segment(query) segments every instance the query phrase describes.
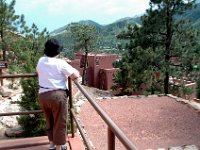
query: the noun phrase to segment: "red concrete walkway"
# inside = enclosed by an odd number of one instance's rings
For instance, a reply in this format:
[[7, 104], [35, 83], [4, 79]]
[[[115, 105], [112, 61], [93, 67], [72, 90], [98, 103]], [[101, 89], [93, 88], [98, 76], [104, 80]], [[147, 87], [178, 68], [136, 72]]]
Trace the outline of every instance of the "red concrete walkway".
[[[98, 103], [113, 120], [124, 132], [127, 136], [136, 146], [139, 150], [152, 149], [156, 150], [159, 148], [163, 148], [167, 149], [171, 147], [190, 145], [195, 144], [200, 150], [200, 116], [199, 112], [187, 104], [185, 104], [176, 101], [172, 98], [165, 96], [160, 97], [153, 97], [131, 98], [125, 98], [109, 99], [97, 100]], [[103, 121], [99, 115], [97, 114], [89, 103], [90, 102], [85, 102], [82, 106], [79, 116], [82, 123], [87, 134], [94, 146], [95, 150], [107, 150], [107, 125]], [[125, 150], [124, 146], [116, 139], [116, 150]]]

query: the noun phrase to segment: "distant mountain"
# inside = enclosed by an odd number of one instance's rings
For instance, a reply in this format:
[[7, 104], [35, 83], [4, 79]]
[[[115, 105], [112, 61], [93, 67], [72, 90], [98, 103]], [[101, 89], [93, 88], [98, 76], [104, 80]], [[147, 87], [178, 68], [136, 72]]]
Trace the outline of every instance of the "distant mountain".
[[[96, 28], [100, 28], [101, 30], [102, 27], [103, 26], [91, 20], [82, 20], [77, 23], [88, 25], [95, 26]], [[64, 30], [66, 30], [69, 24], [66, 25], [55, 30], [50, 33], [52, 35], [58, 34], [64, 32]]]
[[66, 25], [64, 26], [59, 28], [51, 32], [50, 31], [50, 35], [55, 36], [53, 35], [59, 34], [66, 30], [66, 29], [68, 25]]
[[194, 22], [198, 20], [200, 17], [200, 3], [197, 3], [196, 8], [192, 10], [190, 10], [185, 13], [185, 18], [190, 19]]
[[[113, 23], [106, 25], [101, 25], [98, 23], [91, 20], [82, 20], [77, 23], [88, 25], [94, 26], [98, 29], [100, 30], [104, 30], [104, 28], [109, 28], [111, 26], [118, 26], [120, 28], [125, 26], [130, 23], [135, 23], [139, 24], [140, 22], [139, 17], [135, 18], [127, 17], [128, 18], [123, 18], [118, 20]], [[63, 32], [63, 31], [67, 29], [67, 26], [70, 24], [66, 25], [55, 30], [50, 33], [52, 35], [58, 34]]]
[[101, 28], [103, 26], [91, 20], [83, 20], [78, 22], [81, 24], [90, 25], [94, 26], [98, 28]]
[[185, 15], [186, 20], [187, 19], [190, 19], [192, 21], [192, 25], [196, 28], [200, 30], [200, 0], [198, 0], [198, 2], [195, 9], [187, 11]]
[[[82, 20], [78, 22], [78, 23], [82, 24], [95, 26], [98, 32], [99, 33], [103, 35], [103, 39], [102, 44], [103, 47], [115, 47], [116, 45], [116, 40], [117, 42], [116, 35], [118, 34], [123, 30], [127, 28], [128, 24], [138, 24], [138, 26], [141, 22], [139, 18], [141, 17], [137, 16], [132, 18], [130, 17], [128, 17], [120, 19], [110, 24], [106, 25], [101, 25], [98, 23], [91, 20]], [[61, 27], [51, 32], [50, 35], [55, 37], [62, 41], [63, 45], [65, 46], [69, 45], [70, 37], [67, 36], [67, 30], [66, 30], [69, 24], [68, 25]], [[65, 41], [64, 39], [65, 37]]]
[[[91, 20], [83, 20], [79, 21], [79, 23], [89, 25], [95, 26], [100, 34], [102, 34], [103, 38], [102, 45], [103, 47], [107, 47], [114, 48], [115, 46], [118, 41], [115, 36], [125, 29], [127, 29], [128, 24], [134, 24], [141, 25], [141, 22], [140, 17], [142, 16], [136, 16], [134, 17], [130, 17], [122, 18], [110, 24], [106, 25], [102, 25], [98, 23]], [[192, 25], [196, 28], [200, 30], [200, 0], [198, 0], [197, 6], [195, 9], [187, 11], [183, 17], [186, 19], [190, 19], [192, 21]], [[67, 25], [57, 29], [50, 33], [52, 37], [53, 36], [55, 36], [57, 38], [61, 41], [62, 41], [63, 45], [67, 47], [70, 43], [70, 37], [68, 37], [66, 33], [67, 30], [66, 29], [68, 25]], [[178, 17], [180, 17], [179, 15]]]
[[114, 22], [113, 24], [116, 23], [122, 23], [120, 22], [127, 23], [135, 23], [140, 24], [141, 22], [140, 17], [142, 16], [136, 16], [132, 17], [128, 17], [122, 18]]

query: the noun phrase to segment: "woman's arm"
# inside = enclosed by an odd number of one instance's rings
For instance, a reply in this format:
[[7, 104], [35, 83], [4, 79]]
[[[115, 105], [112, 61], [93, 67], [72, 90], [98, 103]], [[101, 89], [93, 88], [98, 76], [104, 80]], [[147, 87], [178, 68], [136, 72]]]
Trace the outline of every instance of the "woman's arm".
[[79, 71], [74, 68], [74, 72], [68, 77], [72, 78], [70, 79], [74, 81], [75, 80], [79, 77], [80, 77]]

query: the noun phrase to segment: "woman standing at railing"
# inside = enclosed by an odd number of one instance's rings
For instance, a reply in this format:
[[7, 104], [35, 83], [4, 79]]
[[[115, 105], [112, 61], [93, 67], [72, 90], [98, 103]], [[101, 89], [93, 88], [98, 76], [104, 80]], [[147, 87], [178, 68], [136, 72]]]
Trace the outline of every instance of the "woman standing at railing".
[[67, 108], [68, 104], [67, 99], [67, 83], [66, 83], [69, 76], [72, 80], [74, 80], [79, 77], [79, 72], [65, 61], [61, 59], [57, 58], [58, 55], [62, 49], [62, 48], [56, 39], [50, 39], [45, 43], [45, 47], [44, 52], [45, 56], [41, 57], [38, 62], [37, 67], [36, 69], [38, 74], [39, 80], [40, 89], [39, 90], [39, 99], [42, 110], [43, 109], [45, 116], [47, 124], [47, 132], [48, 138], [50, 142], [50, 150], [66, 150], [66, 145], [65, 147], [66, 139], [66, 134], [67, 128], [66, 124], [67, 118]]

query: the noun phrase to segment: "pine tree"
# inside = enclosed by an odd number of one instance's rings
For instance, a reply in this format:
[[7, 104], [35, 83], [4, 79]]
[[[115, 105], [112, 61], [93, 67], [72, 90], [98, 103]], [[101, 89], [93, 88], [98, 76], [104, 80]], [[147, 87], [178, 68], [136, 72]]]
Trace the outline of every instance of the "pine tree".
[[88, 65], [88, 53], [93, 51], [97, 51], [98, 41], [98, 37], [96, 28], [93, 26], [85, 25], [77, 23], [71, 23], [73, 24], [69, 25], [69, 32], [71, 33], [71, 37], [73, 40], [73, 46], [74, 52], [80, 51], [80, 50], [84, 52], [83, 72], [82, 79], [82, 84], [85, 85], [86, 83], [86, 73]]
[[[148, 36], [152, 36], [156, 38], [152, 44], [156, 43], [158, 50], [161, 54], [159, 57], [163, 59], [159, 64], [162, 68], [162, 72], [164, 73], [164, 93], [167, 94], [169, 93], [169, 76], [172, 75], [181, 77], [186, 75], [185, 74], [188, 70], [190, 68], [193, 57], [191, 57], [191, 51], [197, 43], [197, 32], [192, 29], [188, 21], [181, 18], [184, 14], [186, 10], [193, 8], [195, 4], [195, 0], [190, 0], [186, 1], [182, 0], [176, 0], [172, 1], [168, 0], [156, 0], [158, 1], [151, 0], [150, 3], [150, 7], [147, 11], [147, 15], [143, 15], [143, 32]], [[171, 61], [173, 58], [177, 60], [179, 64], [176, 64]], [[179, 72], [176, 71], [179, 66]], [[190, 58], [190, 60], [187, 59]]]
[[[117, 38], [129, 41], [125, 47], [126, 51], [121, 60], [115, 63], [114, 66], [120, 68], [117, 74], [116, 74], [114, 78], [115, 86], [113, 86], [113, 89], [116, 89], [121, 88], [121, 94], [131, 94], [135, 91], [141, 91], [143, 90], [153, 93], [156, 91], [154, 83], [156, 79], [155, 76], [156, 68], [151, 65], [153, 62], [155, 56], [149, 45], [149, 43], [143, 43], [145, 42], [144, 37], [142, 34], [141, 28], [139, 26], [130, 24], [127, 30], [122, 32], [117, 37]], [[142, 88], [142, 84], [144, 85], [145, 83], [149, 83], [145, 85], [145, 89]]]
[[[132, 30], [129, 26], [127, 31], [120, 34], [117, 38], [125, 38], [129, 40], [129, 44], [127, 46], [128, 51], [124, 58], [120, 62], [124, 65], [119, 65], [119, 68], [125, 67], [130, 77], [126, 80], [133, 81], [137, 81], [141, 79], [139, 83], [143, 82], [147, 88], [146, 90], [150, 89], [151, 93], [154, 93], [156, 88], [163, 86], [163, 92], [168, 95], [169, 91], [169, 77], [171, 76], [181, 78], [188, 78], [192, 71], [193, 66], [199, 63], [196, 58], [200, 56], [199, 49], [199, 44], [197, 38], [199, 33], [191, 27], [190, 22], [184, 19], [184, 14], [188, 9], [192, 9], [195, 5], [195, 1], [193, 0], [183, 1], [185, 0], [150, 0], [150, 7], [147, 11], [145, 15], [141, 17], [142, 23], [142, 27], [132, 28]], [[132, 81], [129, 86], [136, 85]], [[138, 60], [138, 54], [143, 58]], [[138, 49], [143, 53], [137, 53]], [[142, 59], [150, 59], [146, 62]]]
[[3, 52], [3, 57], [0, 59], [6, 60], [6, 53], [8, 50], [8, 46], [7, 42], [9, 41], [9, 36], [11, 36], [13, 34], [17, 34], [17, 25], [22, 24], [23, 19], [23, 15], [20, 16], [15, 14], [14, 6], [16, 1], [14, 0], [12, 0], [10, 4], [8, 4], [7, 5], [6, 0], [0, 0], [0, 37], [1, 41], [0, 42], [1, 48]]
[[[22, 68], [23, 73], [31, 73], [35, 72], [36, 65], [38, 60], [43, 54], [44, 44], [47, 39], [49, 36], [48, 32], [46, 28], [41, 32], [39, 32], [39, 30], [37, 26], [33, 23], [33, 24], [26, 36], [25, 39], [27, 43], [22, 47], [26, 49], [25, 53], [27, 54], [27, 55], [24, 60], [27, 63], [23, 63]], [[22, 109], [31, 111], [34, 110], [39, 110], [40, 108], [39, 102], [38, 99], [38, 93], [39, 87], [37, 78], [29, 78], [27, 79], [22, 79], [21, 82], [22, 87], [23, 91], [23, 94], [19, 103]], [[23, 116], [18, 117], [18, 121], [21, 126], [24, 130], [24, 136], [33, 136], [44, 135], [45, 133], [45, 123], [44, 116], [40, 114], [35, 114], [37, 115]]]

